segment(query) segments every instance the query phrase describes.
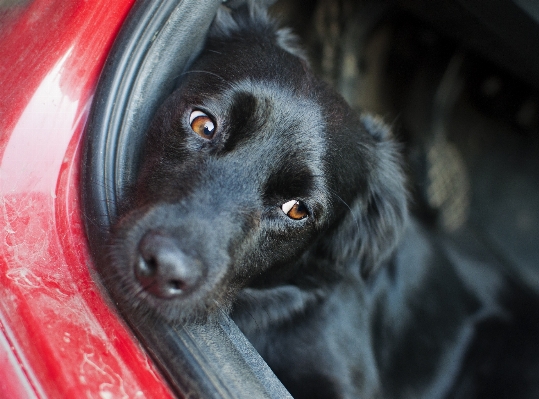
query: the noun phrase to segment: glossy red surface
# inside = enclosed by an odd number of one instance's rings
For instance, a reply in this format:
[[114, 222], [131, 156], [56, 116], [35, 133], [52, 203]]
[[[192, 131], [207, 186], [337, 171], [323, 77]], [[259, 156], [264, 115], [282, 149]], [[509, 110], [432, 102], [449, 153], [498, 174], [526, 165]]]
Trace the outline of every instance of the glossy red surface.
[[79, 168], [81, 137], [99, 74], [114, 38], [134, 0], [92, 0], [34, 0], [19, 8], [0, 9], [0, 398], [165, 398], [173, 396], [143, 350], [108, 305], [91, 275], [92, 269], [80, 214], [79, 193]]

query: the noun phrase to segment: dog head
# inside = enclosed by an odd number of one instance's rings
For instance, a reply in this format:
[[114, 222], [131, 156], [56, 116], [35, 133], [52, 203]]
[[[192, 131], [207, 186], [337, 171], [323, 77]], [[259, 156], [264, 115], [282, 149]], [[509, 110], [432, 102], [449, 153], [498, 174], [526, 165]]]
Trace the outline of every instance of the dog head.
[[287, 30], [279, 30], [263, 11], [251, 5], [234, 11], [220, 10], [203, 51], [187, 73], [183, 75], [179, 87], [160, 108], [148, 133], [142, 164], [129, 211], [122, 216], [112, 232], [111, 263], [107, 276], [108, 286], [119, 305], [130, 310], [153, 311], [170, 320], [187, 321], [204, 318], [221, 309], [227, 310], [243, 287], [264, 287], [292, 284], [302, 287], [321, 285], [350, 271], [368, 275], [392, 251], [406, 217], [406, 197], [397, 152], [386, 127], [373, 117], [358, 117], [331, 88], [313, 75], [294, 37]]

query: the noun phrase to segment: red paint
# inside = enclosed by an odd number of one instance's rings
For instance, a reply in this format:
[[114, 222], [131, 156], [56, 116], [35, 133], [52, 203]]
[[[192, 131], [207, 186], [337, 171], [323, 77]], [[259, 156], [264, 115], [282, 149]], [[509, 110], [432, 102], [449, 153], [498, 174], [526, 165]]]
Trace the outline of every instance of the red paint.
[[81, 137], [99, 74], [114, 38], [134, 0], [109, 1], [105, 0], [34, 0], [25, 7], [14, 8], [0, 16], [0, 397], [17, 399], [36, 396], [42, 398], [169, 398], [173, 396], [146, 354], [108, 305], [91, 275], [92, 269], [80, 214], [79, 171]]

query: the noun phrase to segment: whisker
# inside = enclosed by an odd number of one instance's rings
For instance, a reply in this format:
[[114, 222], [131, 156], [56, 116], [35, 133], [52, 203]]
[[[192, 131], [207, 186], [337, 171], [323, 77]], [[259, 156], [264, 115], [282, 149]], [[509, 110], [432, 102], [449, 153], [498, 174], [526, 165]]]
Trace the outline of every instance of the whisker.
[[178, 77], [184, 76], [184, 75], [192, 73], [203, 73], [208, 74], [214, 76], [218, 78], [224, 82], [228, 84], [230, 83], [226, 80], [226, 79], [219, 75], [215, 73], [209, 71], [199, 70], [191, 70], [184, 72], [177, 76]]
[[[352, 210], [348, 203], [341, 198], [338, 193], [329, 187], [325, 186], [321, 187], [316, 187], [327, 194], [329, 194], [337, 198], [349, 211], [359, 232], [360, 230], [360, 225], [359, 220]], [[314, 177], [318, 177], [320, 176], [316, 176]]]
[[[261, 332], [261, 328], [257, 320], [253, 315], [253, 314], [247, 309], [251, 307], [249, 303], [242, 303], [242, 310], [246, 312], [251, 318], [256, 325], [257, 330]], [[260, 304], [260, 301], [255, 296], [244, 291], [243, 295], [248, 295], [251, 299]], [[268, 318], [268, 320], [270, 320], [270, 316], [267, 310], [263, 306], [264, 310]]]
[[351, 208], [347, 203], [347, 202], [342, 199], [335, 191], [328, 187], [327, 186], [327, 190], [340, 200], [348, 209], [350, 212], [359, 230], [360, 227], [359, 222], [356, 216], [353, 212]]

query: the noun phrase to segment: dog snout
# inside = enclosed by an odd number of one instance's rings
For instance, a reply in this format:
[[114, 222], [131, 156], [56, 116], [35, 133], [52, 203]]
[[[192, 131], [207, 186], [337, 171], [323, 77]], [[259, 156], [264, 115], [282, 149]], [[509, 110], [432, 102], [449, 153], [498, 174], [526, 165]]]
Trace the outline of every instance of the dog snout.
[[144, 235], [139, 245], [139, 249], [138, 259], [135, 266], [135, 273], [138, 280], [144, 289], [152, 295], [162, 298], [172, 298], [187, 295], [199, 286], [203, 275], [203, 265], [201, 261], [190, 256], [180, 249], [175, 240], [171, 237], [155, 231], [150, 231]]

